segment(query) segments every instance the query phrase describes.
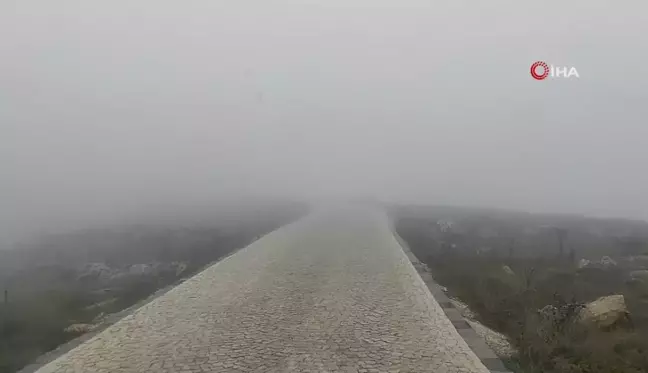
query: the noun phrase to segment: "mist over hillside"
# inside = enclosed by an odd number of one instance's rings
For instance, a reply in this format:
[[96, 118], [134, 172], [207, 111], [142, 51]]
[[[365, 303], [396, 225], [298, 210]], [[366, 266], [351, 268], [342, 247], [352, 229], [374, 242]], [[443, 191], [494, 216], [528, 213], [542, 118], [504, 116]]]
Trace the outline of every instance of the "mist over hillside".
[[[80, 0], [50, 2], [7, 1], [0, 4], [0, 172], [1, 178], [0, 243], [18, 235], [40, 233], [120, 219], [155, 206], [196, 205], [251, 198], [291, 198], [309, 201], [349, 195], [366, 195], [386, 202], [486, 206], [527, 211], [648, 218], [646, 160], [648, 73], [642, 63], [648, 58], [646, 4], [637, 2], [546, 0], [540, 13], [527, 3], [511, 0], [494, 3], [364, 0], [318, 2], [226, 3], [200, 0], [185, 4], [149, 0], [90, 3]], [[577, 67], [579, 79], [536, 81], [529, 74], [529, 66], [538, 59], [561, 66]]]

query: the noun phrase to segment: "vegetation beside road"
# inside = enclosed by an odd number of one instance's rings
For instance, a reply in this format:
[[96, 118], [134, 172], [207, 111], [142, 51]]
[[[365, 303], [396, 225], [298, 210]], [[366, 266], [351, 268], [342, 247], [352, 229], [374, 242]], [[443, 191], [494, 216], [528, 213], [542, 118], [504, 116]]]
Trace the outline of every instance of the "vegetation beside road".
[[[648, 372], [648, 278], [636, 277], [648, 269], [648, 223], [635, 221], [594, 219], [574, 216], [524, 214], [504, 211], [433, 207], [427, 208], [399, 207], [393, 209], [397, 231], [417, 257], [428, 265], [437, 282], [446, 287], [450, 295], [466, 303], [483, 324], [506, 335], [517, 351], [516, 356], [506, 362], [513, 371], [530, 373], [575, 373]], [[599, 298], [611, 295], [623, 295], [628, 315], [606, 326], [583, 322], [581, 307]], [[548, 309], [559, 312], [547, 314], [541, 311]]]
[[13, 250], [0, 252], [0, 279], [4, 279], [4, 288], [7, 299], [0, 306], [0, 373], [15, 372], [39, 356], [76, 337], [101, 326], [107, 316], [127, 308], [152, 294], [157, 290], [190, 276], [214, 261], [248, 244], [263, 235], [296, 219], [307, 211], [302, 205], [289, 205], [250, 211], [236, 211], [204, 217], [197, 221], [132, 225], [92, 229], [45, 237], [34, 243], [21, 245]]

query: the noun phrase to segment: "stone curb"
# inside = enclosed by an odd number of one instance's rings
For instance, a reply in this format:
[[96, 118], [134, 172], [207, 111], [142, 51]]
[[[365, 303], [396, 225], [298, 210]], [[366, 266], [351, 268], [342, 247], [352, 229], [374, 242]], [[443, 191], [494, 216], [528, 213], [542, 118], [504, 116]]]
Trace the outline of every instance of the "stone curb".
[[424, 264], [420, 262], [416, 256], [411, 251], [408, 245], [398, 234], [392, 224], [392, 231], [396, 239], [435, 299], [440, 305], [448, 318], [468, 345], [491, 373], [512, 373], [505, 367], [503, 363], [479, 335], [474, 331], [470, 325], [461, 314], [454, 306], [443, 290], [441, 286], [436, 283]]

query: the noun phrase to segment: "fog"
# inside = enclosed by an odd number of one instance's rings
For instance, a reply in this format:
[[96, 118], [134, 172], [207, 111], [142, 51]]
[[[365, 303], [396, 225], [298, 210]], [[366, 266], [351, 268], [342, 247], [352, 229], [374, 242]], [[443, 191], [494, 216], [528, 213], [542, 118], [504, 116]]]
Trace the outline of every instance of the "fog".
[[[3, 238], [65, 225], [70, 226], [159, 206], [199, 205], [252, 198], [319, 199], [362, 195], [397, 202], [491, 206], [516, 209], [644, 218], [648, 217], [648, 89], [648, 40], [648, 3], [637, 0], [454, 1], [382, 0], [162, 1], [4, 0], [0, 2], [0, 233]], [[535, 60], [576, 68], [581, 78], [533, 80], [528, 71]]]

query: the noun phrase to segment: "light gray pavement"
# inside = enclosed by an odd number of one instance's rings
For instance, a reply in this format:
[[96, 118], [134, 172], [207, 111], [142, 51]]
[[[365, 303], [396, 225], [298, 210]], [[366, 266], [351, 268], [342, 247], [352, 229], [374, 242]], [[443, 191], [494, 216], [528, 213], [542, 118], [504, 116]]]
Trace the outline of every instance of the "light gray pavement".
[[326, 372], [489, 372], [458, 333], [415, 270], [393, 235], [385, 215], [372, 210], [355, 208], [315, 214], [274, 232], [202, 272], [121, 320], [83, 344], [41, 368], [38, 372]]

